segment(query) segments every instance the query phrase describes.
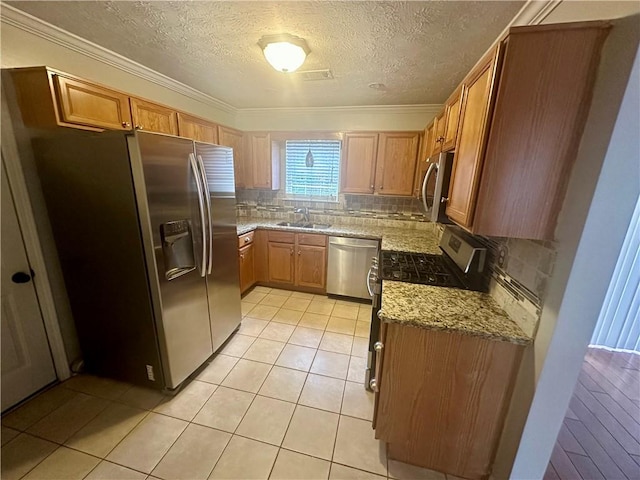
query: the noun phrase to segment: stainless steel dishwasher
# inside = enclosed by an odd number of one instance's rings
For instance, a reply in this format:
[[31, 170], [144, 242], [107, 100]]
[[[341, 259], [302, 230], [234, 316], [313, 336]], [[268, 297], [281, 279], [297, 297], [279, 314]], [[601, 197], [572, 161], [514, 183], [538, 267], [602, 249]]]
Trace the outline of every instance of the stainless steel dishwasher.
[[379, 245], [377, 240], [337, 237], [329, 237], [327, 293], [331, 294], [364, 299], [372, 299], [367, 286], [368, 280], [368, 274], [371, 264], [372, 257], [377, 257]]

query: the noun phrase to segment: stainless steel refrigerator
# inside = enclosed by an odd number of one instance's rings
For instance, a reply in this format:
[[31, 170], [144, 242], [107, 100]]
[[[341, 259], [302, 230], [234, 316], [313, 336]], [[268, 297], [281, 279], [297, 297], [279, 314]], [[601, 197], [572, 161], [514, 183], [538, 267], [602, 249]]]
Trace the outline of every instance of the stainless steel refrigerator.
[[87, 371], [158, 388], [175, 389], [217, 350], [239, 326], [241, 319], [232, 149], [225, 147], [195, 142], [187, 139], [144, 132], [129, 134], [113, 132], [96, 133], [59, 129], [54, 132], [32, 131], [32, 146]]

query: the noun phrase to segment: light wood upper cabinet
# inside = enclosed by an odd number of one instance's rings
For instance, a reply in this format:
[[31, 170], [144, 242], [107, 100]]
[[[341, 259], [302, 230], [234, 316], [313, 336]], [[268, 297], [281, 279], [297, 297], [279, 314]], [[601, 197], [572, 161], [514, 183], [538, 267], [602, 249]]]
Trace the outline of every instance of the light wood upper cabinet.
[[443, 150], [443, 146], [446, 124], [446, 108], [442, 108], [444, 109], [435, 117], [434, 122], [434, 133], [433, 140], [432, 155], [440, 152]]
[[233, 149], [235, 184], [237, 188], [251, 188], [251, 177], [250, 173], [246, 167], [246, 163], [244, 141], [243, 133], [237, 130], [222, 126], [218, 126], [218, 138], [219, 144], [229, 147]]
[[132, 124], [129, 103], [129, 98], [126, 94], [44, 67], [30, 67], [10, 70], [23, 119], [26, 125], [42, 127], [65, 126], [93, 130], [109, 129], [114, 130], [132, 130]]
[[449, 191], [449, 200], [447, 205], [446, 212], [450, 219], [465, 227], [471, 227], [482, 166], [484, 148], [488, 127], [490, 108], [493, 95], [493, 88], [499, 55], [502, 49], [498, 48], [486, 55], [484, 60], [470, 75], [463, 85], [463, 100], [460, 124]]
[[182, 113], [183, 112], [177, 112], [178, 131], [180, 136], [207, 143], [218, 144], [218, 125], [200, 118]]
[[379, 138], [375, 180], [376, 190], [379, 194], [412, 196], [420, 134], [416, 132], [394, 132], [392, 133], [380, 133]]
[[459, 87], [446, 102], [445, 107], [445, 126], [444, 137], [441, 145], [442, 151], [448, 151], [454, 149], [456, 142], [461, 103], [462, 87]]
[[377, 156], [378, 142], [378, 133], [347, 133], [344, 137], [341, 174], [341, 193], [360, 193], [369, 194], [374, 193], [375, 187], [375, 165]]
[[435, 142], [435, 119], [425, 129], [423, 143], [424, 145], [422, 158], [426, 159], [432, 156], [434, 152]]
[[130, 98], [132, 116], [135, 128], [147, 131], [172, 135], [178, 135], [178, 127], [177, 112], [167, 107], [136, 98]]
[[568, 182], [588, 113], [601, 49], [610, 27], [609, 22], [581, 22], [572, 24], [513, 27], [494, 55], [483, 62], [463, 83], [462, 104], [447, 214], [452, 220], [473, 233], [489, 236], [551, 240], [554, 236], [558, 215], [563, 203]]
[[271, 137], [269, 133], [260, 133], [252, 132], [247, 135], [247, 140], [251, 181], [251, 188], [276, 190], [280, 188], [280, 175], [279, 152], [277, 145], [271, 143]]

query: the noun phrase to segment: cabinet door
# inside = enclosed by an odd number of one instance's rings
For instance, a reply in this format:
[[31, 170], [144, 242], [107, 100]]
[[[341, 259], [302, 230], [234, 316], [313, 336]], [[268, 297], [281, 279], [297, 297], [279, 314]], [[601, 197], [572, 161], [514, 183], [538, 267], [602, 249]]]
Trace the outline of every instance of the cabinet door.
[[272, 158], [272, 147], [269, 133], [250, 133], [249, 137], [251, 157], [252, 175], [252, 185], [254, 188], [277, 189], [278, 187], [274, 185], [273, 179]]
[[377, 193], [389, 195], [412, 195], [419, 142], [419, 132], [395, 132], [393, 133], [379, 133], [379, 140], [375, 182]]
[[447, 101], [445, 109], [445, 119], [444, 138], [442, 144], [442, 150], [447, 151], [455, 148], [456, 137], [457, 135], [458, 125], [461, 103], [461, 95], [462, 89], [460, 86]]
[[374, 193], [375, 167], [378, 145], [378, 134], [374, 133], [347, 133], [344, 138], [342, 166], [341, 173], [341, 193], [359, 193], [370, 194]]
[[178, 135], [178, 129], [177, 112], [166, 107], [156, 104], [135, 98], [131, 98], [131, 109], [134, 125], [136, 129], [172, 135]]
[[444, 139], [446, 123], [446, 109], [443, 109], [436, 117], [434, 120], [434, 134], [433, 141], [432, 154], [438, 153], [442, 151]]
[[452, 175], [446, 212], [450, 219], [464, 227], [470, 228], [472, 224], [483, 161], [483, 155], [486, 144], [486, 140], [496, 65], [499, 50], [495, 51], [474, 71], [463, 85], [463, 103], [462, 107]]
[[294, 251], [295, 245], [291, 244], [274, 242], [268, 242], [268, 258], [269, 282], [294, 285]]
[[65, 122], [115, 130], [131, 130], [131, 116], [129, 108], [129, 97], [123, 94], [86, 82], [54, 74], [52, 75], [59, 100], [61, 120]]
[[254, 256], [254, 246], [251, 244], [239, 249], [240, 277], [240, 283], [241, 293], [245, 292], [248, 289], [255, 283]]
[[435, 120], [426, 127], [424, 137], [424, 150], [423, 148], [424, 153], [423, 158], [428, 158], [432, 156], [434, 152], [435, 134]]
[[326, 247], [320, 246], [298, 245], [297, 249], [296, 272], [296, 285], [306, 287], [325, 289], [326, 285]]
[[202, 119], [179, 112], [177, 113], [178, 131], [180, 136], [192, 139], [197, 141], [216, 144], [218, 143], [218, 134], [217, 125]]
[[251, 188], [251, 172], [246, 167], [246, 161], [244, 149], [244, 140], [242, 132], [222, 126], [218, 126], [218, 136], [219, 144], [233, 149], [235, 184], [237, 188]]

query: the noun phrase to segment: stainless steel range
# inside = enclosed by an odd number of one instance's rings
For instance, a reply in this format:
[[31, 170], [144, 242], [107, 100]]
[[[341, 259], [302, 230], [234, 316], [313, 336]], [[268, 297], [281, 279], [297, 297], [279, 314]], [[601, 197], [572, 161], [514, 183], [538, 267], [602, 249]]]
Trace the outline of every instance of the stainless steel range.
[[376, 391], [378, 382], [372, 376], [375, 371], [376, 357], [383, 346], [379, 343], [380, 320], [378, 316], [381, 304], [382, 281], [386, 280], [480, 291], [487, 289], [482, 274], [485, 263], [486, 249], [473, 238], [456, 227], [446, 226], [439, 245], [443, 254], [431, 254], [382, 250], [379, 257], [373, 257], [368, 282], [368, 287], [373, 296], [371, 325], [368, 358], [365, 382], [367, 388]]

